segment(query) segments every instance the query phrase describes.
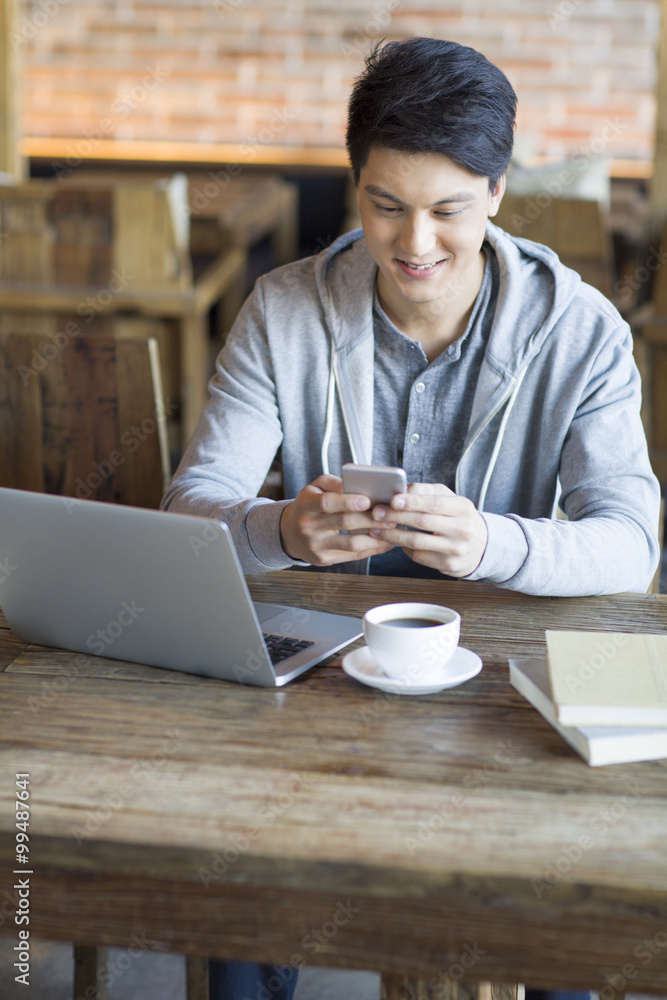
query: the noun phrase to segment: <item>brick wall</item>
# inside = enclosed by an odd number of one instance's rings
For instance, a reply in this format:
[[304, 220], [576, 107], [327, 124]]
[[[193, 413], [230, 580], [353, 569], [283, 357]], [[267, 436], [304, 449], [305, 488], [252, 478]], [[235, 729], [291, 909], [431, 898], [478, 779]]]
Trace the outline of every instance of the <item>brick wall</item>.
[[659, 0], [22, 0], [21, 20], [14, 43], [23, 54], [23, 135], [151, 140], [168, 139], [207, 143], [334, 146], [343, 144], [345, 104], [351, 83], [374, 39], [426, 34], [453, 39], [480, 49], [506, 72], [519, 94], [521, 148], [556, 158], [590, 147], [598, 153], [602, 142], [611, 157], [650, 160], [652, 153]]

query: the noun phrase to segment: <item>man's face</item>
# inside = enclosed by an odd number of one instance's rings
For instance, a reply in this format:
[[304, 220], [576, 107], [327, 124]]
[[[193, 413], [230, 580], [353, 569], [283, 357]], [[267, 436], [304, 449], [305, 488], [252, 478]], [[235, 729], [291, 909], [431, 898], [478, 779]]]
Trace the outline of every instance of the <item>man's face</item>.
[[418, 309], [440, 299], [456, 308], [456, 303], [472, 302], [479, 289], [483, 272], [483, 260], [480, 254], [487, 218], [496, 214], [504, 189], [504, 176], [500, 179], [494, 191], [490, 192], [488, 179], [474, 174], [440, 153], [412, 154], [374, 147], [360, 173], [357, 196], [365, 238], [370, 253], [379, 268], [378, 289], [383, 306], [391, 312], [405, 316], [411, 305]]

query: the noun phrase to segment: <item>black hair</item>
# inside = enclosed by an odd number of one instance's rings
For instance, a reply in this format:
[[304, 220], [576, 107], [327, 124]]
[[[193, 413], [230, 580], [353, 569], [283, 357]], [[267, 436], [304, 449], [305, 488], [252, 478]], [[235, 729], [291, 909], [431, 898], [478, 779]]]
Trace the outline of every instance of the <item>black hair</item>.
[[349, 102], [346, 143], [356, 183], [373, 147], [396, 150], [408, 153], [440, 153], [479, 176], [488, 177], [492, 189], [507, 167], [512, 153], [517, 100], [516, 94], [504, 73], [473, 48], [450, 41], [419, 37], [377, 44], [367, 59], [364, 72], [356, 79]]

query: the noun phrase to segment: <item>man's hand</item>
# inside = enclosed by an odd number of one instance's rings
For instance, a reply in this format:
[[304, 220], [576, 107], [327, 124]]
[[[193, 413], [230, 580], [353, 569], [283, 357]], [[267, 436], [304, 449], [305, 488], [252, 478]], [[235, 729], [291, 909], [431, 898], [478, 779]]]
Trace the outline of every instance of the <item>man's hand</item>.
[[[465, 577], [477, 568], [483, 556], [488, 538], [486, 523], [469, 499], [459, 496], [442, 484], [411, 483], [406, 494], [398, 494], [392, 500], [390, 506], [378, 505], [373, 509], [372, 518], [376, 525], [370, 535], [402, 547], [408, 556], [416, 562], [435, 569], [450, 576]], [[398, 524], [420, 529], [407, 535]]]
[[[281, 543], [286, 554], [292, 558], [318, 566], [326, 566], [364, 558], [383, 553], [394, 547], [395, 543], [383, 538], [371, 538], [368, 533], [375, 525], [370, 513], [370, 500], [365, 496], [353, 494], [343, 494], [341, 478], [331, 475], [322, 475], [301, 490], [295, 499], [284, 508], [280, 523]], [[367, 533], [352, 535], [339, 533], [357, 529]]]

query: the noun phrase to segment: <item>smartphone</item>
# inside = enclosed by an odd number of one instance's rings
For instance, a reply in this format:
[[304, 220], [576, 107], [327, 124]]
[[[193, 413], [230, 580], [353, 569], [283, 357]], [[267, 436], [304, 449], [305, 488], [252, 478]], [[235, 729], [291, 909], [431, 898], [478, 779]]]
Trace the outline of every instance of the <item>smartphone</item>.
[[373, 506], [377, 504], [389, 504], [394, 494], [407, 492], [407, 479], [405, 471], [400, 467], [380, 466], [370, 466], [347, 463], [342, 466], [342, 477], [343, 489], [344, 493], [361, 494], [369, 497]]

